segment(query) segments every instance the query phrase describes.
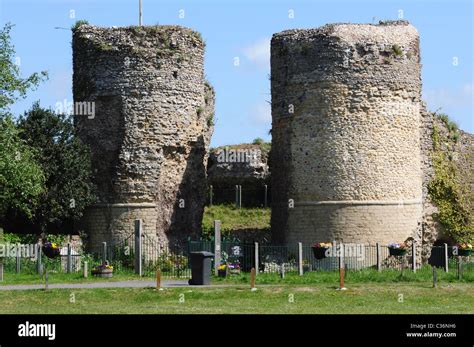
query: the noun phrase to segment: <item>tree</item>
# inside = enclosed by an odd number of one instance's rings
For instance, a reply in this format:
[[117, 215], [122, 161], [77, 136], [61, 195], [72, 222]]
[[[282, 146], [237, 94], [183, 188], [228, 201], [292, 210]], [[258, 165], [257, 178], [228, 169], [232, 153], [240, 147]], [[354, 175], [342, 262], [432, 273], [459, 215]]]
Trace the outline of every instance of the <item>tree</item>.
[[78, 220], [83, 214], [85, 208], [96, 200], [92, 178], [91, 159], [89, 147], [84, 144], [76, 135], [71, 117], [55, 113], [51, 110], [42, 109], [37, 102], [32, 108], [21, 117], [18, 124], [20, 129], [22, 138], [38, 152], [38, 160], [44, 172], [46, 180], [46, 189], [39, 197], [39, 202], [34, 215], [34, 223], [39, 225], [42, 231], [46, 231], [49, 225], [54, 224], [58, 225], [67, 220]]
[[44, 175], [41, 168], [37, 163], [35, 159], [34, 151], [26, 145], [24, 141], [20, 138], [19, 131], [10, 116], [0, 118], [0, 218], [3, 218], [8, 210], [16, 210], [21, 212], [31, 219], [40, 195], [44, 190]]
[[40, 82], [47, 78], [47, 73], [43, 71], [39, 73], [34, 73], [26, 78], [21, 78], [18, 64], [15, 61], [15, 51], [14, 46], [10, 43], [11, 39], [10, 32], [13, 26], [12, 24], [8, 23], [0, 30], [0, 114], [4, 114], [7, 112], [9, 105], [13, 104], [15, 101], [26, 96], [27, 89], [36, 88]]

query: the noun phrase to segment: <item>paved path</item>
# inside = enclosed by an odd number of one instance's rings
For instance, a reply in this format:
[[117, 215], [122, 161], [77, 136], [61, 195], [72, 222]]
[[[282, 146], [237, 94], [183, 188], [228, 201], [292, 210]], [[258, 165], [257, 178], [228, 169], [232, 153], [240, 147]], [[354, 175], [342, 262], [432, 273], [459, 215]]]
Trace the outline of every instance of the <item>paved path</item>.
[[[137, 288], [156, 287], [156, 281], [134, 280], [128, 280], [126, 281], [95, 282], [85, 283], [63, 283], [49, 284], [48, 289], [70, 289], [115, 288]], [[0, 285], [0, 290], [21, 290], [44, 289], [44, 284], [33, 284], [29, 285]], [[186, 286], [190, 287], [187, 280], [164, 280], [162, 283], [162, 287], [173, 287]], [[197, 286], [201, 288], [206, 286]]]

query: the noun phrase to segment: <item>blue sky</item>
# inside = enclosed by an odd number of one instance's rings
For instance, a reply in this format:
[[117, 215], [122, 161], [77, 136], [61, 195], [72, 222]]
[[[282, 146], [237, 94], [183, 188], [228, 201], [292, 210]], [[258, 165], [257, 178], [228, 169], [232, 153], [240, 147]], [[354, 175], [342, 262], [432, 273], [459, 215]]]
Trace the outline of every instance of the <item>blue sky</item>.
[[[166, 24], [183, 25], [201, 32], [207, 44], [206, 59], [206, 76], [216, 89], [216, 126], [212, 142], [213, 146], [251, 141], [258, 136], [269, 140], [268, 131], [271, 127], [269, 65], [269, 40], [273, 33], [292, 28], [312, 28], [334, 22], [371, 23], [380, 19], [396, 19], [400, 14], [416, 26], [421, 36], [423, 95], [431, 111], [441, 108], [465, 130], [474, 133], [473, 108], [474, 104], [473, 89], [473, 3], [469, 0], [439, 1], [338, 1], [220, 0], [173, 1], [169, 0], [143, 0], [143, 21], [145, 25]], [[119, 26], [136, 25], [138, 21], [138, 0], [0, 0], [0, 23], [10, 22], [16, 25], [12, 34], [23, 76], [36, 71], [47, 70], [51, 78], [24, 100], [14, 105], [11, 110], [17, 115], [28, 109], [35, 100], [40, 100], [42, 106], [51, 107], [65, 99], [71, 101], [72, 70], [71, 31], [54, 27], [69, 28], [79, 19], [86, 19], [92, 24], [103, 26]], [[234, 66], [234, 57], [239, 57], [240, 65]], [[289, 16], [291, 9], [295, 18]]]

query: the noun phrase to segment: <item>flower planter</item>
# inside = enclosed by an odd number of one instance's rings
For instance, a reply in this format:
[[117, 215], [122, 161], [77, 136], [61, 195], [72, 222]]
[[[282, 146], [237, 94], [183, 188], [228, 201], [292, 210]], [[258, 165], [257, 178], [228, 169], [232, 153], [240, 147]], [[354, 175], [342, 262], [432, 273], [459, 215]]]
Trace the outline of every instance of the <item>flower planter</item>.
[[110, 278], [113, 277], [113, 269], [95, 269], [93, 270], [92, 271], [92, 275], [98, 277]]
[[60, 249], [58, 248], [47, 247], [43, 246], [42, 249], [42, 253], [48, 257], [49, 258], [53, 259], [59, 256], [60, 254]]
[[232, 275], [236, 275], [240, 274], [241, 270], [240, 272], [240, 268], [236, 269], [229, 269], [229, 273]]
[[458, 249], [458, 256], [470, 256], [472, 253], [472, 249]]
[[315, 258], [319, 260], [326, 258], [326, 254], [325, 254], [328, 249], [327, 247], [312, 247], [313, 253]]
[[390, 256], [403, 256], [407, 253], [407, 249], [399, 248], [389, 248], [389, 252]]
[[225, 270], [218, 270], [218, 277], [224, 277], [224, 279], [227, 275], [227, 270], [223, 269]]

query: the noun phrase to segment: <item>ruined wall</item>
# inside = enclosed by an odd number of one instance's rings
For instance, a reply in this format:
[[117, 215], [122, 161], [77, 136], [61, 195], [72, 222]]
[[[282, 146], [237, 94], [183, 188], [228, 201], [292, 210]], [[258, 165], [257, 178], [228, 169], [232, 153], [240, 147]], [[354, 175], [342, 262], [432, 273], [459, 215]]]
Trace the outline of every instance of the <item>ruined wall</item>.
[[214, 91], [204, 79], [204, 43], [199, 34], [189, 29], [173, 26], [102, 28], [87, 25], [83, 25], [73, 31], [73, 93], [75, 102], [95, 102], [95, 117], [89, 117], [75, 113], [75, 123], [80, 136], [91, 148], [99, 201], [86, 212], [82, 225], [89, 237], [90, 248], [94, 249], [103, 241], [121, 241], [133, 232], [133, 219], [142, 219], [145, 233], [165, 244], [179, 241], [188, 236], [199, 233], [206, 192], [206, 168], [209, 142], [212, 131], [214, 107]]
[[[376, 25], [334, 24], [308, 30], [289, 30], [274, 35], [271, 44], [272, 134], [271, 170], [272, 176], [272, 238], [277, 242], [325, 242], [335, 240], [370, 244], [403, 241], [410, 237], [421, 240], [422, 182], [420, 140], [420, 91], [421, 87], [419, 45], [419, 37], [415, 28], [403, 20]], [[288, 206], [291, 198], [295, 207]]]
[[[466, 210], [467, 223], [468, 227], [474, 225], [474, 135], [458, 129], [449, 129], [448, 125], [434, 114], [426, 111], [424, 107], [422, 111], [421, 146], [422, 153], [423, 189], [423, 211], [422, 234], [423, 247], [422, 248], [422, 256], [423, 260], [427, 260], [431, 254], [432, 245], [447, 243], [451, 245], [458, 243], [449, 237], [442, 226], [438, 221], [436, 216], [439, 211], [438, 208], [430, 196], [428, 187], [435, 178], [435, 173], [433, 157], [436, 155], [434, 147], [433, 134], [435, 127], [439, 140], [440, 150], [444, 155], [445, 160], [451, 162], [455, 171], [455, 179], [459, 187], [458, 195], [459, 201]], [[456, 140], [452, 137], [456, 134]]]
[[270, 175], [268, 161], [268, 146], [263, 146], [256, 144], [241, 144], [237, 145], [228, 145], [211, 149], [209, 157], [207, 175], [208, 173], [208, 185], [213, 187], [213, 204], [227, 204], [235, 202], [235, 185], [242, 185], [242, 206], [248, 207], [253, 206], [264, 206], [265, 185], [267, 185], [267, 203], [271, 197], [269, 189], [270, 181]]

